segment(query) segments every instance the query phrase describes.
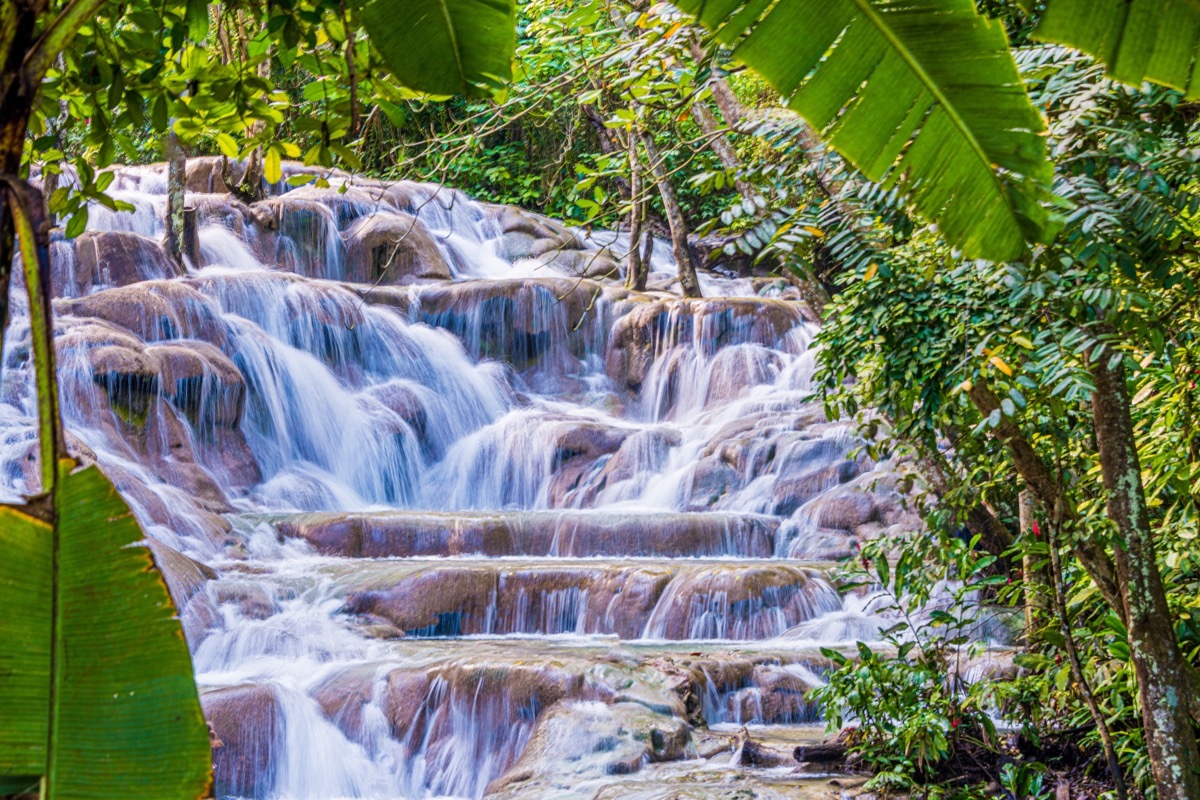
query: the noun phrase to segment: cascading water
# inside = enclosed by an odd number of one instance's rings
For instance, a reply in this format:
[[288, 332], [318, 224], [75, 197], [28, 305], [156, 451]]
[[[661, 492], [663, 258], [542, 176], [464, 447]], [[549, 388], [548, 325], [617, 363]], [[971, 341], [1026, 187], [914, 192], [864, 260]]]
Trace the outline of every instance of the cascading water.
[[[813, 645], [874, 635], [882, 624], [867, 600], [843, 601], [821, 565], [889, 527], [917, 524], [895, 497], [890, 469], [858, 455], [851, 430], [828, 422], [809, 397], [813, 326], [781, 283], [703, 276], [707, 300], [677, 297], [666, 243], [657, 246], [650, 293], [629, 293], [619, 285], [621, 235], [587, 235], [521, 210], [479, 203], [439, 186], [339, 178], [349, 189], [305, 187], [249, 206], [227, 196], [192, 193], [201, 221], [197, 262], [180, 269], [161, 251], [162, 168], [120, 169], [117, 186], [134, 213], [92, 215], [86, 235], [54, 246], [56, 332], [65, 423], [73, 453], [104, 467], [142, 521], [180, 609], [209, 720], [222, 743], [215, 753], [219, 794], [261, 798], [585, 797], [610, 775], [654, 774], [649, 763], [700, 761], [708, 724], [812, 724], [819, 714], [803, 695], [825, 665]], [[0, 490], [10, 499], [37, 489], [27, 317], [16, 288], [0, 393]]]

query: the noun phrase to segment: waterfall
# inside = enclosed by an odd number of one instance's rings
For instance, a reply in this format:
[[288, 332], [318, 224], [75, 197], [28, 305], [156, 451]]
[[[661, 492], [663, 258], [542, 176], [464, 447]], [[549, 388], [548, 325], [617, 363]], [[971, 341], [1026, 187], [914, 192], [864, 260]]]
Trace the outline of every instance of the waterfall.
[[[444, 186], [347, 178], [330, 189], [274, 187], [274, 196], [250, 206], [224, 195], [188, 195], [200, 213], [199, 262], [179, 267], [161, 251], [165, 184], [162, 165], [117, 168], [119, 196], [134, 212], [92, 211], [85, 235], [53, 244], [56, 337], [68, 448], [81, 461], [98, 463], [122, 492], [152, 540], [184, 622], [206, 713], [223, 745], [214, 752], [221, 797], [290, 798], [550, 797], [560, 789], [702, 760], [694, 725], [806, 726], [819, 722], [819, 710], [804, 698], [826, 665], [815, 646], [875, 637], [886, 623], [868, 599], [841, 596], [829, 573], [863, 539], [920, 523], [895, 491], [894, 464], [865, 458], [851, 428], [828, 421], [812, 391], [814, 329], [793, 289], [705, 273], [703, 301], [676, 296], [668, 246], [656, 246], [650, 293], [629, 293], [621, 285], [622, 234], [577, 231], [536, 214], [474, 200]], [[28, 313], [16, 287], [0, 392], [0, 492], [8, 501], [37, 490]]]

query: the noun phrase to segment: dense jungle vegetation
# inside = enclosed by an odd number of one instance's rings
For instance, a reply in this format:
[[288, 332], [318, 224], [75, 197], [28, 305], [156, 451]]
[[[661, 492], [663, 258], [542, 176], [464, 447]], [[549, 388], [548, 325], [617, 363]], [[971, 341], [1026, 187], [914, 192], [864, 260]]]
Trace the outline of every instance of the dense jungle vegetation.
[[[819, 695], [832, 729], [878, 789], [928, 797], [1052, 797], [1060, 777], [1081, 797], [1200, 798], [1200, 392], [1197, 214], [1200, 210], [1199, 6], [1189, 0], [878, 0], [644, 3], [624, 0], [442, 0], [409, 4], [317, 0], [128, 2], [4, 0], [0, 18], [1, 296], [17, 250], [37, 327], [44, 497], [2, 511], [0, 586], [16, 668], [0, 667], [0, 790], [17, 792], [43, 779], [44, 797], [197, 796], [207, 780], [207, 737], [162, 585], [143, 585], [146, 605], [128, 599], [148, 576], [120, 500], [94, 469], [72, 473], [56, 421], [49, 302], [40, 288], [49, 225], [81, 233], [90, 201], [115, 208], [104, 167], [214, 153], [247, 167], [227, 172], [229, 188], [249, 199], [284, 179], [283, 160], [448, 184], [485, 199], [525, 206], [582, 226], [632, 230], [626, 284], [643, 289], [654, 233], [671, 240], [685, 292], [698, 294], [693, 265], [720, 259], [727, 269], [793, 281], [822, 320], [819, 382], [829, 414], [859, 424], [866, 451], [903, 454], [909, 502], [923, 510], [928, 531], [866, 545], [845, 580], [886, 588], [911, 620], [888, 632], [889, 648], [843, 655]], [[60, 658], [67, 644], [96, 663], [115, 656], [69, 616], [98, 613], [74, 595], [107, 573], [105, 598], [126, 598], [148, 664], [128, 668], [164, 690], [118, 720], [87, 700], [108, 691], [92, 669]], [[979, 680], [959, 668], [981, 648], [970, 635], [996, 606], [1013, 610], [1020, 628], [1011, 665]], [[84, 562], [70, 542], [111, 530], [112, 558]], [[170, 718], [153, 736], [135, 730], [138, 717]], [[1018, 727], [997, 732], [995, 709]]]

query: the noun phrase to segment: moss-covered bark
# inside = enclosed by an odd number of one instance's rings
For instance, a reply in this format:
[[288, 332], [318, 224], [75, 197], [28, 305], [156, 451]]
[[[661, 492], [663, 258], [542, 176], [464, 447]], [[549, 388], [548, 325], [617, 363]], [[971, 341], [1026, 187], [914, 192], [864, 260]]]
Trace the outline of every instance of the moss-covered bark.
[[1200, 797], [1200, 757], [1189, 713], [1189, 681], [1184, 660], [1178, 646], [1157, 561], [1134, 436], [1124, 369], [1121, 359], [1110, 360], [1111, 350], [1090, 364], [1096, 389], [1092, 399], [1094, 425], [1107, 497], [1107, 511], [1118, 532], [1114, 561], [1127, 614], [1129, 644], [1137, 678], [1145, 737], [1159, 800], [1193, 800]]

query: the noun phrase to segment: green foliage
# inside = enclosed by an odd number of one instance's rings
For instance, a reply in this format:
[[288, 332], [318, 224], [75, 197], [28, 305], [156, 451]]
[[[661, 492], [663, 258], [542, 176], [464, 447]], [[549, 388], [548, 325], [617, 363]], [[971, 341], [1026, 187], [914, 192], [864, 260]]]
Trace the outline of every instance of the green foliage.
[[[969, 662], [983, 653], [990, 612], [980, 606], [981, 592], [1007, 579], [988, 574], [997, 559], [974, 552], [972, 543], [944, 535], [920, 534], [901, 540], [868, 542], [849, 575], [849, 589], [871, 587], [877, 592], [872, 603], [876, 611], [896, 621], [881, 634], [885, 648], [859, 643], [853, 658], [829, 648], [822, 651], [836, 665], [826, 685], [813, 691], [833, 732], [851, 724], [847, 734], [850, 751], [875, 773], [870, 788], [910, 791], [950, 784], [945, 775], [954, 771], [952, 764], [970, 750], [997, 750], [1000, 742], [988, 712], [993, 700], [987, 681], [968, 682]], [[964, 786], [935, 796], [970, 799], [979, 796], [977, 788]]]
[[409, 88], [434, 94], [486, 94], [501, 87], [511, 76], [511, 61], [514, 45], [515, 9], [513, 0], [408, 0], [401, 4], [379, 0], [368, 0], [359, 11], [366, 31], [395, 76]]
[[403, 120], [402, 104], [422, 93], [491, 92], [510, 76], [515, 11], [511, 0], [446, 0], [396, 5], [377, 0], [349, 8], [331, 0], [281, 0], [267, 4], [241, 0], [211, 6], [186, 0], [152, 3], [145, 0], [103, 10], [80, 26], [71, 47], [48, 65], [29, 126], [26, 161], [43, 164], [46, 174], [62, 173], [64, 156], [70, 156], [81, 187], [68, 183], [51, 199], [50, 210], [70, 219], [67, 232], [74, 236], [84, 229], [89, 200], [117, 208], [117, 202], [104, 195], [103, 168], [119, 160], [140, 162], [159, 154], [168, 125], [191, 147], [236, 159], [260, 152], [270, 177], [276, 179], [282, 158], [302, 158], [306, 163], [360, 169], [364, 166], [356, 149], [363, 108], [371, 104], [393, 119]]
[[191, 671], [190, 658], [172, 602], [142, 539], [144, 535], [114, 488], [95, 466], [72, 474], [73, 461], [61, 461], [52, 509], [56, 524], [32, 515], [32, 508], [0, 506], [0, 543], [6, 556], [0, 564], [0, 598], [6, 609], [0, 658], [7, 665], [0, 673], [0, 704], [5, 725], [0, 727], [0, 788], [20, 792], [43, 781], [43, 798], [192, 798], [203, 796], [211, 784], [209, 740]]
[[[702, 70], [687, 47], [692, 33], [678, 13], [661, 7], [645, 12], [597, 0], [568, 4], [540, 0], [520, 6], [514, 80], [496, 103], [459, 101], [438, 106], [416, 101], [406, 103], [406, 121], [394, 134], [398, 142], [389, 153], [381, 153], [377, 163], [399, 177], [415, 177], [445, 182], [486, 200], [532, 206], [549, 215], [583, 224], [615, 228], [629, 212], [627, 136], [636, 124], [653, 134], [685, 214], [694, 226], [719, 214], [734, 192], [732, 183], [718, 188], [690, 180], [719, 166], [687, 111], [700, 88], [697, 82]], [[662, 214], [657, 192], [646, 192], [652, 216]]]
[[1049, 220], [1037, 201], [1051, 174], [1040, 134], [1044, 124], [1021, 87], [1002, 26], [978, 14], [972, 0], [927, 0], [923, 3], [852, 0], [829, 3], [787, 0], [765, 7], [750, 5], [739, 11], [739, 0], [688, 0], [679, 4], [733, 48], [734, 56], [767, 78], [830, 146], [842, 153], [871, 181], [890, 179], [905, 189], [920, 212], [939, 223], [944, 237], [971, 258], [1014, 259], [1021, 257], [1027, 241], [1043, 241], [1049, 234]]
[[1039, 40], [1069, 45], [1095, 56], [1107, 66], [1108, 73], [1112, 78], [1137, 86], [1147, 80], [1175, 88], [1190, 97], [1200, 96], [1200, 78], [1195, 71], [1195, 62], [1200, 49], [1200, 6], [1191, 0], [1051, 0], [1033, 35]]
[[[1111, 732], [1123, 772], [1133, 791], [1153, 792], [1127, 632], [1072, 555], [1081, 540], [1111, 545], [1113, 526], [1107, 515], [1093, 428], [1089, 358], [1121, 359], [1130, 375], [1132, 410], [1152, 526], [1181, 648], [1192, 662], [1200, 652], [1193, 602], [1198, 589], [1194, 545], [1200, 511], [1196, 490], [1200, 461], [1195, 394], [1197, 338], [1195, 224], [1199, 171], [1195, 117], [1174, 91], [1149, 86], [1136, 90], [1105, 80], [1103, 67], [1064, 47], [1034, 47], [1016, 53], [1035, 104], [1046, 110], [1063, 223], [1061, 236], [1027, 263], [988, 265], [960, 261], [936, 230], [894, 225], [894, 198], [848, 176], [833, 214], [827, 204], [811, 203], [792, 218], [821, 224], [823, 237], [807, 239], [838, 259], [840, 286], [820, 337], [824, 395], [831, 412], [861, 418], [871, 438], [877, 428], [903, 441], [942, 451], [961, 482], [926, 515], [932, 531], [958, 528], [966, 510], [982, 500], [1004, 521], [1015, 524], [1017, 478], [1009, 451], [990, 433], [1011, 424], [1066, 489], [1068, 521], [1056, 535], [1064, 566], [1066, 612], [1087, 684]], [[1057, 621], [1044, 619], [1017, 660], [1022, 675], [993, 684], [996, 703], [1027, 742], [1077, 745], [1097, 755], [1101, 741], [1072, 671]], [[1044, 538], [1019, 537], [1009, 558], [1043, 571], [1050, 553]], [[1017, 603], [1050, 593], [1047, 585], [1014, 581], [994, 588], [994, 603]], [[966, 395], [969, 387], [985, 383], [1000, 399], [999, 409], [983, 417]], [[905, 749], [897, 739], [883, 739], [881, 759], [896, 759]], [[1014, 771], [1001, 784], [1030, 786]], [[1050, 523], [1044, 510], [1038, 515], [1043, 529]], [[1095, 326], [1103, 318], [1112, 330]]]

